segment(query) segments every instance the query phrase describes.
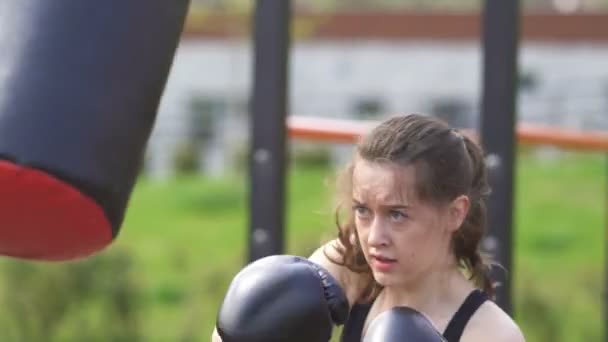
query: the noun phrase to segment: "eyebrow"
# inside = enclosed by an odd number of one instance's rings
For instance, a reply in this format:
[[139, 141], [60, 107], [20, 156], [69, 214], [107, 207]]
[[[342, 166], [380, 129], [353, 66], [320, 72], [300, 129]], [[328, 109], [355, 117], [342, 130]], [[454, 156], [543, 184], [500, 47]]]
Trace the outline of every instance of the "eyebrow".
[[[400, 204], [394, 204], [382, 205], [382, 207], [386, 207], [392, 209], [409, 209], [412, 207], [407, 205], [398, 203]], [[356, 205], [361, 205], [365, 206], [366, 204], [363, 202], [358, 201], [358, 200], [353, 198], [353, 203]]]

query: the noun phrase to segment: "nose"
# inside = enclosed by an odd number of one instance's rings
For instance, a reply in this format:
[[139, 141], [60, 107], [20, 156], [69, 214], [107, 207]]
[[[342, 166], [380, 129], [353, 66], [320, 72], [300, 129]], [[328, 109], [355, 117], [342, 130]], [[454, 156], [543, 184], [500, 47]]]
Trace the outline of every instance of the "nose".
[[369, 228], [368, 241], [368, 245], [371, 247], [377, 247], [384, 246], [388, 245], [390, 241], [390, 237], [386, 225], [380, 217], [376, 215], [376, 217], [372, 223]]

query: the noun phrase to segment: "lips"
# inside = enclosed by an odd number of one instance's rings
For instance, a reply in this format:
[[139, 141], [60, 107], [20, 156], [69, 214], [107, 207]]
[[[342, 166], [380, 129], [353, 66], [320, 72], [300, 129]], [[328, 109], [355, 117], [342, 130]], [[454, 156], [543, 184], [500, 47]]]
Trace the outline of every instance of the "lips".
[[377, 270], [380, 271], [384, 272], [389, 271], [396, 265], [397, 260], [392, 258], [387, 257], [382, 255], [372, 254], [371, 257], [371, 266]]
[[396, 259], [391, 258], [380, 255], [373, 255], [372, 253], [371, 257], [375, 259], [382, 262], [396, 262]]

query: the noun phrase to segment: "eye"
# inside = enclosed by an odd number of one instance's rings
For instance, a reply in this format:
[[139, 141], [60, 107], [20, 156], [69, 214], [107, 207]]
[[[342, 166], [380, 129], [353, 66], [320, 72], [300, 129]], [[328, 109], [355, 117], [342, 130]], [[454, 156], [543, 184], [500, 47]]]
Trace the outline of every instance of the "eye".
[[407, 214], [397, 210], [392, 210], [389, 212], [389, 216], [391, 220], [396, 221], [401, 221], [407, 218], [408, 218]]
[[363, 218], [367, 218], [371, 216], [371, 212], [369, 209], [364, 206], [360, 205], [354, 205], [353, 208], [353, 210], [358, 217]]

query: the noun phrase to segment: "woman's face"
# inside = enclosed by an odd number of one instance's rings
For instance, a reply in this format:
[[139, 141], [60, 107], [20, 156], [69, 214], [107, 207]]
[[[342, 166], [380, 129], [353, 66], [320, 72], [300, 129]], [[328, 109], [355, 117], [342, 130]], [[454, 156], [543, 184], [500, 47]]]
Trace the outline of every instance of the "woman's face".
[[383, 163], [376, 163], [358, 159], [353, 170], [353, 209], [356, 227], [360, 243], [366, 259], [372, 269], [375, 280], [382, 286], [407, 286], [411, 281], [445, 264], [451, 256], [450, 243], [452, 232], [459, 227], [459, 223], [450, 218], [448, 205], [443, 209], [417, 200], [415, 189], [415, 168], [410, 166], [405, 167]]

